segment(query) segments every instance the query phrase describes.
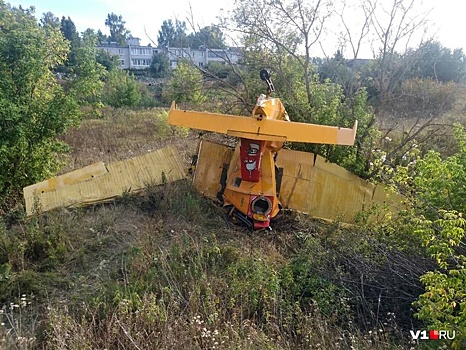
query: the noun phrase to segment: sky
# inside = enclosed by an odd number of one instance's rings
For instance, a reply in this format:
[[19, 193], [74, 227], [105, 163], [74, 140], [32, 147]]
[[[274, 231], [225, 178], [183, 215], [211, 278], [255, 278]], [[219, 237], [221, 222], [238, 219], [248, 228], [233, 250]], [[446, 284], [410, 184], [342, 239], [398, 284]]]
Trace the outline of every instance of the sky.
[[108, 28], [104, 24], [107, 14], [112, 13], [122, 15], [126, 28], [130, 30], [132, 35], [141, 39], [141, 44], [146, 45], [150, 42], [146, 32], [153, 41], [157, 43], [157, 34], [164, 20], [177, 18], [185, 21], [190, 14], [190, 3], [192, 8], [193, 18], [197, 26], [203, 27], [215, 22], [222, 8], [231, 4], [233, 0], [212, 1], [192, 0], [167, 0], [163, 1], [137, 0], [14, 0], [4, 0], [14, 6], [22, 5], [24, 7], [34, 6], [36, 10], [36, 17], [40, 18], [43, 13], [50, 11], [59, 18], [70, 16], [80, 33], [89, 28], [97, 30], [101, 29], [104, 34], [109, 34]]
[[[122, 16], [126, 23], [126, 27], [131, 31], [132, 35], [141, 39], [141, 44], [146, 45], [152, 41], [157, 43], [157, 34], [164, 19], [177, 19], [187, 21], [188, 17], [193, 19], [196, 27], [202, 27], [216, 22], [217, 17], [221, 15], [221, 10], [226, 11], [232, 8], [234, 0], [170, 0], [165, 1], [140, 0], [6, 0], [13, 6], [21, 5], [25, 7], [35, 6], [36, 10], [36, 15], [39, 19], [43, 13], [50, 11], [59, 18], [63, 16], [71, 18], [80, 33], [89, 28], [97, 30], [101, 29], [104, 34], [108, 34], [108, 30], [104, 24], [107, 14], [112, 12]], [[431, 10], [429, 16], [428, 37], [434, 36], [442, 45], [452, 49], [461, 47], [466, 54], [466, 0], [416, 0], [419, 4], [418, 9], [419, 13]], [[324, 43], [326, 53], [336, 52], [337, 43], [327, 39]], [[371, 53], [368, 49], [361, 54], [367, 58], [371, 58]], [[334, 23], [330, 27], [337, 28], [339, 23]], [[355, 0], [347, 0], [350, 4]], [[380, 0], [385, 3], [389, 0]]]

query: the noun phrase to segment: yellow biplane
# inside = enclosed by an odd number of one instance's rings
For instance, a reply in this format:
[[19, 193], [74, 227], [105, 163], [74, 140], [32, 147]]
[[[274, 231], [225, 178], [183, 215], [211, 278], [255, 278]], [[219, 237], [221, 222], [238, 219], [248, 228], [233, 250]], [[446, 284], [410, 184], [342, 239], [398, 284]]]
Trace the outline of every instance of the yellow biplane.
[[[273, 84], [267, 70], [261, 70], [260, 77], [267, 82], [267, 94], [259, 97], [250, 117], [191, 111], [177, 109], [174, 101], [169, 112], [168, 124], [224, 134], [240, 138], [239, 146], [234, 150], [229, 164], [220, 164], [221, 168], [227, 171], [217, 180], [206, 174], [195, 174], [195, 184], [201, 182], [205, 177], [209, 182], [220, 183], [221, 189], [215, 196], [227, 207], [232, 207], [230, 213], [236, 217], [242, 222], [253, 229], [270, 228], [270, 220], [274, 218], [282, 207], [279, 196], [283, 173], [278, 168], [275, 160], [285, 141], [298, 142], [343, 145], [353, 145], [357, 128], [357, 120], [352, 129], [295, 122], [291, 122], [285, 109], [280, 99], [270, 97], [270, 93], [274, 91]], [[197, 161], [206, 161], [198, 154]], [[198, 150], [203, 150], [201, 144]], [[219, 172], [214, 172], [216, 177]], [[201, 179], [197, 182], [196, 177]], [[296, 191], [302, 190], [297, 187]]]
[[[239, 116], [183, 110], [177, 109], [174, 101], [169, 112], [168, 124], [224, 134], [239, 138], [237, 146], [233, 148], [204, 138], [200, 138], [193, 164], [193, 185], [200, 193], [221, 203], [228, 213], [252, 229], [270, 228], [270, 222], [283, 207], [307, 213], [314, 217], [351, 223], [356, 215], [375, 204], [393, 207], [400, 199], [387, 199], [387, 192], [384, 186], [370, 183], [318, 155], [282, 148], [285, 141], [341, 145], [354, 145], [357, 128], [357, 121], [351, 129], [338, 127], [292, 122], [279, 98], [270, 97], [274, 89], [269, 73], [262, 69], [260, 76], [267, 84], [266, 94], [260, 96], [250, 116]], [[141, 156], [106, 165], [101, 162], [23, 188], [27, 215], [60, 207], [71, 207], [107, 201], [126, 193], [141, 191], [149, 184], [162, 184], [187, 178], [178, 153], [173, 147], [167, 147]]]

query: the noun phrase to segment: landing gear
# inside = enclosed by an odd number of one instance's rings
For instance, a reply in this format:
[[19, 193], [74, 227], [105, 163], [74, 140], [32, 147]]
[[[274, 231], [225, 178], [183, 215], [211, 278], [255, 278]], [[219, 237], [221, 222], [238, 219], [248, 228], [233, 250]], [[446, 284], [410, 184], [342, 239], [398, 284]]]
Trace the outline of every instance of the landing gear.
[[255, 229], [253, 220], [245, 215], [239, 211], [232, 205], [228, 205], [224, 207], [223, 206], [223, 211], [225, 220], [232, 221], [235, 223], [239, 224], [244, 227], [251, 231], [263, 229], [265, 229], [270, 232], [273, 231], [272, 227], [270, 226], [256, 227]]
[[233, 213], [233, 217], [237, 219], [238, 220], [250, 230], [253, 230], [253, 222], [245, 215], [240, 212], [236, 209], [234, 209]]
[[228, 222], [228, 226], [230, 229], [230, 222], [233, 222], [233, 224], [239, 224], [242, 226], [244, 226], [250, 230], [253, 230], [253, 222], [245, 215], [240, 212], [232, 205], [227, 205], [223, 207], [223, 212], [225, 221]]

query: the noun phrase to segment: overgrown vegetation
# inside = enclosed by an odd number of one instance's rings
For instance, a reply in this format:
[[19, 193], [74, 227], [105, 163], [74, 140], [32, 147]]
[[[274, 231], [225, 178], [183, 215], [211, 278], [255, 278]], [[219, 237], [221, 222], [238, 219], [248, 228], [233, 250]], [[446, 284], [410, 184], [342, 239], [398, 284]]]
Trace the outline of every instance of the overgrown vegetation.
[[79, 117], [78, 102], [73, 93], [67, 94], [61, 85], [55, 79], [50, 68], [63, 63], [67, 58], [69, 46], [58, 30], [50, 27], [43, 28], [39, 27], [34, 17], [27, 12], [11, 8], [2, 1], [0, 5], [0, 25], [2, 29], [0, 33], [0, 201], [0, 212], [6, 209], [5, 205], [18, 195], [24, 186], [41, 180], [57, 171], [59, 167], [55, 155], [63, 150], [65, 145], [56, 139], [68, 128], [78, 123]]
[[[407, 278], [414, 286], [406, 287], [391, 282], [401, 277], [385, 275], [400, 258], [408, 260], [408, 254], [390, 247], [369, 232], [352, 232], [335, 225], [329, 226], [301, 218], [285, 215], [277, 225], [275, 234], [247, 237], [240, 228], [228, 228], [219, 208], [195, 192], [189, 184], [183, 182], [149, 190], [141, 197], [126, 196], [113, 204], [72, 211], [60, 211], [2, 228], [0, 252], [3, 286], [0, 298], [4, 306], [4, 317], [22, 317], [23, 330], [7, 322], [2, 331], [12, 330], [7, 339], [11, 344], [20, 344], [19, 332], [34, 345], [46, 349], [123, 347], [160, 348], [186, 347], [191, 348], [250, 348], [341, 349], [353, 347], [364, 349], [386, 349], [407, 344], [407, 330], [410, 326], [409, 310], [396, 305], [390, 298], [397, 298], [402, 290], [406, 295], [406, 304], [413, 300], [420, 286], [417, 276], [423, 270], [418, 268]], [[28, 323], [38, 326], [33, 314], [48, 306], [37, 331], [32, 334]], [[19, 305], [23, 293], [35, 307], [9, 309], [9, 302]], [[391, 289], [381, 299], [374, 285]], [[373, 244], [363, 243], [367, 238], [363, 233], [373, 236]], [[364, 281], [359, 280], [363, 270]]]
[[[342, 32], [345, 45], [330, 58], [318, 59], [309, 56], [329, 17], [338, 15], [345, 24], [345, 7], [330, 11], [330, 2], [320, 1], [311, 6], [297, 1], [270, 2], [238, 1], [232, 17], [220, 26], [210, 25], [188, 35], [185, 22], [164, 21], [157, 40], [161, 47], [173, 42], [219, 48], [226, 46], [222, 28], [240, 32], [241, 61], [235, 66], [228, 59], [199, 68], [185, 56], [172, 71], [166, 56], [155, 56], [151, 70], [130, 73], [120, 70], [116, 58], [95, 50], [97, 40], [125, 41], [130, 35], [121, 16], [108, 14], [109, 37], [89, 29], [79, 35], [70, 17], [60, 19], [47, 12], [37, 24], [32, 9], [16, 9], [0, 1], [0, 313], [0, 348], [30, 349], [136, 348], [175, 349], [401, 349], [466, 348], [465, 212], [466, 134], [464, 130], [466, 58], [461, 49], [451, 50], [431, 40], [402, 52], [399, 42], [424, 26], [424, 19], [413, 15], [412, 3], [393, 1], [391, 10], [372, 0], [364, 0], [360, 7], [365, 18], [359, 37]], [[97, 161], [113, 162], [171, 144], [178, 148], [187, 165], [194, 150], [196, 133], [167, 125], [167, 108], [172, 100], [197, 109], [247, 115], [264, 89], [257, 72], [266, 66], [271, 71], [277, 95], [282, 99], [292, 120], [348, 127], [359, 121], [355, 147], [290, 144], [292, 148], [315, 152], [372, 181], [383, 182], [406, 197], [405, 210], [376, 223], [370, 217], [374, 213], [361, 213], [352, 227], [318, 222], [300, 214], [282, 213], [274, 224], [274, 232], [255, 232], [252, 236], [225, 221], [222, 210], [194, 191], [190, 184], [183, 182], [150, 189], [140, 196], [124, 195], [114, 203], [79, 209], [55, 211], [26, 219], [21, 205], [20, 189], [57, 173], [69, 171]], [[454, 341], [425, 342], [412, 340], [410, 330], [455, 330]], [[372, 32], [374, 59], [360, 62], [358, 40], [368, 39]], [[345, 58], [344, 48], [351, 47], [352, 58]]]

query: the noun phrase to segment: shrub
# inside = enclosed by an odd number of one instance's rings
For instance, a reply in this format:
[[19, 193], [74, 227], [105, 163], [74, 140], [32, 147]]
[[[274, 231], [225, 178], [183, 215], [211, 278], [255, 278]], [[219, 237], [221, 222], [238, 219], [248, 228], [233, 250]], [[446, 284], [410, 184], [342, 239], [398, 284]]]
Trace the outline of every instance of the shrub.
[[77, 125], [79, 120], [79, 110], [76, 98], [66, 93], [52, 73], [51, 69], [65, 61], [69, 50], [68, 45], [58, 29], [48, 27], [40, 27], [32, 14], [25, 10], [13, 8], [7, 4], [0, 2], [0, 70], [0, 202], [2, 207], [13, 197], [17, 196], [23, 187], [42, 180], [51, 175], [58, 169], [60, 164], [56, 155], [67, 149], [57, 138], [73, 125]]
[[109, 71], [102, 95], [102, 99], [104, 103], [115, 108], [124, 107], [134, 107], [139, 103], [141, 96], [138, 83], [128, 72], [116, 69], [118, 70]]
[[163, 99], [166, 103], [170, 103], [174, 100], [179, 103], [192, 103], [196, 104], [200, 103], [204, 100], [202, 91], [203, 87], [203, 82], [202, 75], [196, 67], [184, 61], [179, 61], [176, 69], [174, 70], [162, 95]]

